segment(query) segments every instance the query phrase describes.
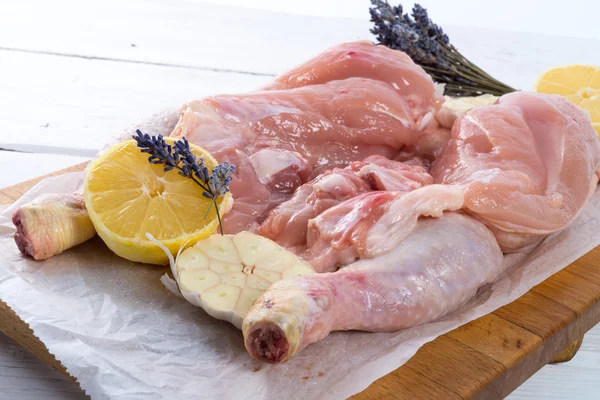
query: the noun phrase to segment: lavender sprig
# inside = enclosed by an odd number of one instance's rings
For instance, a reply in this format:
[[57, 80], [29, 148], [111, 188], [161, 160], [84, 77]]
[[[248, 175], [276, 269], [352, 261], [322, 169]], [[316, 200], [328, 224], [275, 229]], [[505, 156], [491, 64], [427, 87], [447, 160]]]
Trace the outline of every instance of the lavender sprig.
[[217, 199], [229, 192], [229, 185], [236, 167], [225, 162], [214, 167], [210, 174], [202, 158], [198, 158], [192, 152], [188, 140], [184, 137], [180, 140], [175, 141], [174, 146], [167, 144], [162, 135], [152, 136], [145, 134], [138, 129], [132, 137], [137, 143], [137, 147], [141, 148], [141, 152], [149, 154], [148, 161], [153, 164], [162, 164], [164, 171], [178, 170], [179, 175], [191, 179], [203, 189], [202, 195], [211, 200], [209, 207], [204, 217], [205, 219], [214, 204], [220, 230], [222, 235], [224, 234], [219, 209], [216, 203]]
[[433, 23], [429, 17], [426, 9], [416, 3], [412, 10], [412, 17], [404, 13], [401, 5], [391, 6], [384, 0], [371, 0], [373, 7], [369, 9], [374, 27], [370, 30], [376, 37], [379, 43], [387, 47], [405, 52], [418, 64], [430, 74], [436, 82], [445, 83], [445, 93], [456, 97], [479, 95], [485, 93], [500, 95], [515, 91], [515, 89], [493, 78], [463, 56], [450, 42], [448, 37], [439, 26]]

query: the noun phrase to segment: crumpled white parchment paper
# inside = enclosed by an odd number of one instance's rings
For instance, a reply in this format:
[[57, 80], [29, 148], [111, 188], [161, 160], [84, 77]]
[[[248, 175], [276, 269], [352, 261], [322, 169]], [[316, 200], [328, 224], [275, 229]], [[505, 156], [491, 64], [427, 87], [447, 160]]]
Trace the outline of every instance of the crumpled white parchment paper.
[[21, 255], [12, 238], [14, 230], [10, 218], [15, 208], [42, 193], [71, 192], [79, 186], [83, 173], [73, 173], [43, 180], [14, 205], [0, 212], [0, 296], [33, 330], [35, 334], [78, 381], [86, 392], [94, 399], [342, 399], [365, 389], [374, 381], [402, 365], [424, 344], [461, 325], [486, 314], [518, 298], [528, 290], [600, 244], [600, 189], [596, 192], [584, 211], [570, 227], [549, 237], [539, 246], [528, 252], [505, 256], [506, 273], [458, 311], [436, 322], [393, 333], [335, 332], [319, 343], [310, 346], [284, 365], [272, 366], [255, 362], [245, 352], [241, 332], [229, 324], [213, 319], [204, 312], [169, 292], [159, 280], [166, 268], [136, 264], [113, 255], [97, 237], [90, 241], [43, 262], [37, 262]]

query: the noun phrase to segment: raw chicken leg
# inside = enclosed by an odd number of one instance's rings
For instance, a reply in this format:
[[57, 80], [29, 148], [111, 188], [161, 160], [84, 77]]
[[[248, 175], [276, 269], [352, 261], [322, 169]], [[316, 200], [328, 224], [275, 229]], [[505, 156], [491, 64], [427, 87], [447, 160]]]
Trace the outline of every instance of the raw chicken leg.
[[501, 96], [496, 105], [476, 108], [458, 118], [452, 130], [452, 138], [433, 166], [432, 174], [438, 183], [466, 185], [465, 208], [488, 225], [494, 232], [504, 252], [517, 251], [527, 246], [537, 243], [549, 234], [564, 228], [578, 216], [595, 190], [600, 172], [600, 142], [588, 116], [584, 111], [560, 96], [519, 92]]
[[322, 339], [334, 330], [393, 331], [433, 321], [455, 310], [472, 298], [480, 287], [495, 280], [502, 270], [502, 254], [492, 233], [480, 222], [464, 214], [449, 212], [438, 218], [421, 218], [412, 231], [399, 245], [389, 252], [373, 258], [363, 259], [347, 266], [338, 272], [317, 274], [274, 283], [253, 306], [243, 323], [243, 331], [246, 349], [256, 359], [270, 363], [279, 363], [287, 360], [308, 345]]

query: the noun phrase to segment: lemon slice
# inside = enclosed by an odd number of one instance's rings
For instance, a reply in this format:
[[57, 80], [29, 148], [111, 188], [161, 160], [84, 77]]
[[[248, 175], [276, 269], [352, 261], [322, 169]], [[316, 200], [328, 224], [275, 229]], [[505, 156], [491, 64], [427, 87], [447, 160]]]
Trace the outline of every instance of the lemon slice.
[[[165, 172], [162, 165], [149, 164], [147, 153], [142, 153], [133, 139], [115, 145], [91, 164], [86, 176], [84, 186], [85, 203], [91, 220], [98, 234], [112, 251], [122, 257], [132, 261], [154, 264], [168, 264], [168, 257], [162, 250], [145, 236], [147, 232], [156, 238], [175, 255], [183, 245], [191, 245], [211, 235], [218, 227], [215, 207], [210, 207], [211, 201], [202, 195], [203, 189], [189, 178], [181, 177], [176, 170]], [[218, 162], [202, 148], [189, 144], [192, 151], [198, 158], [202, 158], [210, 171]], [[228, 193], [217, 200], [221, 216], [231, 207], [232, 196]], [[172, 145], [175, 140], [167, 137], [165, 141]]]
[[553, 68], [543, 73], [536, 81], [534, 87], [535, 92], [561, 95], [580, 107], [586, 110], [590, 115], [592, 120], [592, 124], [600, 136], [600, 67], [587, 65], [570, 65], [566, 66]]

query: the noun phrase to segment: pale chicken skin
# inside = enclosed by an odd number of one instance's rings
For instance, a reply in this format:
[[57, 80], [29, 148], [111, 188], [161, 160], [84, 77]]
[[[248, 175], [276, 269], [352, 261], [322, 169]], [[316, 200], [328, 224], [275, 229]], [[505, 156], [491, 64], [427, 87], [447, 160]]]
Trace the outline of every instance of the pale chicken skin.
[[578, 216], [597, 186], [600, 169], [600, 143], [587, 114], [579, 108], [560, 96], [518, 92], [502, 96], [495, 105], [476, 108], [459, 117], [453, 127], [450, 141], [434, 164], [432, 173], [437, 183], [466, 185], [465, 208], [483, 221], [494, 231], [503, 251], [508, 252], [517, 251], [537, 243], [549, 234], [564, 228]]
[[374, 332], [394, 331], [435, 320], [455, 310], [472, 298], [480, 287], [496, 279], [502, 271], [502, 254], [492, 233], [480, 222], [471, 217], [458, 213], [445, 213], [441, 218], [421, 218], [407, 237], [391, 251], [376, 257], [362, 259], [345, 267], [338, 272], [313, 275], [280, 281], [272, 285], [254, 305], [245, 319], [242, 327], [246, 349], [256, 359], [270, 363], [279, 363], [287, 360], [308, 345], [323, 339], [333, 330], [360, 330]]
[[181, 117], [171, 136], [183, 137], [205, 148], [220, 162], [226, 161], [236, 165], [237, 171], [230, 188], [235, 200], [232, 210], [224, 218], [225, 233], [234, 233], [244, 230], [255, 230], [273, 207], [290, 198], [298, 187], [328, 170], [344, 167], [373, 155], [394, 158], [402, 148], [409, 146], [432, 153], [432, 142], [440, 149], [443, 141], [429, 139], [440, 136], [438, 131], [429, 135], [428, 126], [436, 124], [434, 116], [444, 99], [436, 93], [432, 79], [405, 54], [366, 42], [351, 42], [335, 46], [280, 77], [261, 91], [240, 95], [223, 95], [187, 102], [181, 109]]

